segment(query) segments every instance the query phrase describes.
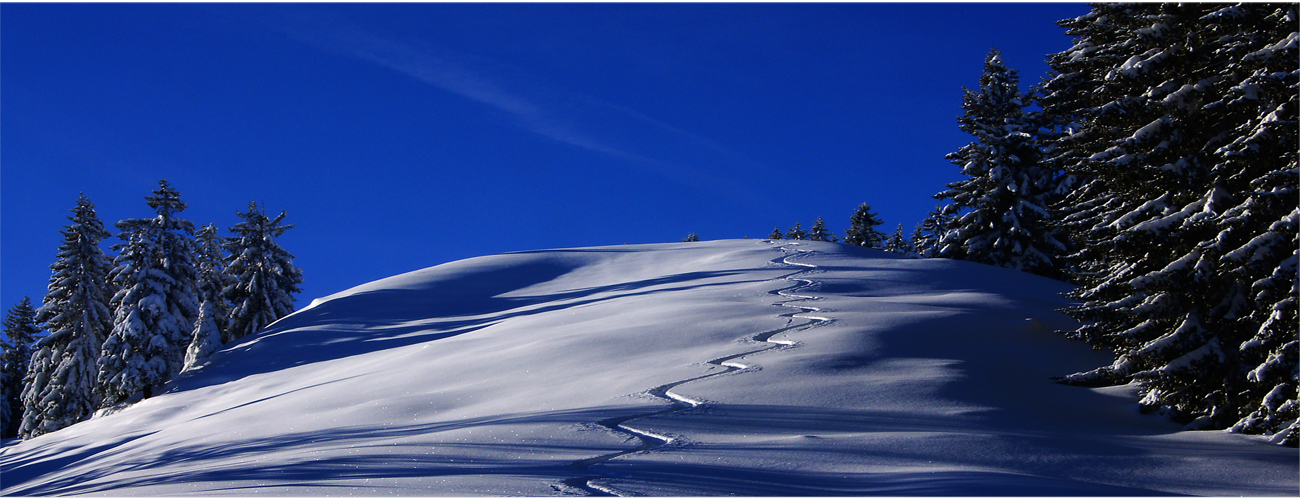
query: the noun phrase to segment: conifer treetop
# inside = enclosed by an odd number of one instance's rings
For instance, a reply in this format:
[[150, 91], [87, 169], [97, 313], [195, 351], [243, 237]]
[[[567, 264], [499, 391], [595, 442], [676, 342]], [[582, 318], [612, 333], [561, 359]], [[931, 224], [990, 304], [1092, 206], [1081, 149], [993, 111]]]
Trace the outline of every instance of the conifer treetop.
[[934, 249], [937, 256], [985, 263], [1054, 277], [1059, 273], [1055, 261], [1067, 250], [1056, 236], [1050, 207], [1056, 187], [1056, 177], [1051, 169], [1042, 164], [1037, 120], [1024, 108], [1034, 100], [1033, 92], [1020, 92], [1017, 72], [1004, 64], [995, 48], [987, 57], [979, 91], [965, 89], [959, 128], [974, 137], [975, 141], [946, 156], [967, 178], [947, 185], [948, 189], [937, 194], [935, 198], [953, 200], [941, 210], [949, 219], [938, 236]]
[[155, 210], [156, 217], [148, 219], [124, 219], [115, 225], [124, 232], [132, 232], [144, 226], [152, 225], [164, 230], [176, 230], [191, 236], [194, 232], [194, 224], [187, 220], [177, 218], [176, 215], [188, 208], [187, 203], [180, 199], [181, 193], [172, 187], [166, 179], [160, 179], [159, 188], [153, 191], [150, 196], [146, 196], [146, 200], [149, 207]]
[[36, 314], [29, 297], [24, 296], [20, 301], [10, 308], [5, 317], [3, 324], [3, 330], [5, 337], [5, 341], [12, 345], [29, 345], [36, 341], [40, 331], [37, 327], [35, 321]]
[[172, 214], [181, 212], [188, 208], [188, 204], [180, 199], [180, 193], [172, 187], [166, 179], [159, 180], [159, 189], [153, 191], [151, 196], [146, 197], [147, 203], [151, 208], [155, 209], [160, 216], [170, 217]]
[[862, 202], [850, 219], [850, 226], [845, 232], [844, 242], [853, 245], [875, 248], [882, 248], [886, 235], [875, 228], [884, 223], [877, 214], [871, 211], [871, 205]]
[[287, 212], [282, 212], [273, 219], [266, 216], [263, 208], [252, 202], [246, 211], [236, 213], [244, 220], [229, 229], [235, 235], [226, 239], [226, 247], [231, 256], [226, 271], [232, 280], [222, 293], [232, 304], [227, 340], [234, 340], [255, 332], [293, 312], [294, 300], [292, 294], [301, 292], [302, 271], [292, 264], [293, 255], [281, 247], [274, 239], [295, 225], [282, 223]]

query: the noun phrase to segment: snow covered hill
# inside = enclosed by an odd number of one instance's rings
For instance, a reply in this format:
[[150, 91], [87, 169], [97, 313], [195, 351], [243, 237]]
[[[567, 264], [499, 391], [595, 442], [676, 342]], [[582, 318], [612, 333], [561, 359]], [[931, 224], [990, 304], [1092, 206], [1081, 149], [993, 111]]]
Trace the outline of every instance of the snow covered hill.
[[0, 453], [0, 495], [480, 495], [632, 494], [671, 495], [1140, 495], [1144, 494], [1295, 495], [1300, 485], [1298, 453], [1246, 436], [1217, 432], [1181, 432], [1178, 425], [1137, 411], [1131, 388], [1087, 389], [1053, 384], [1049, 378], [1109, 363], [1107, 356], [1052, 333], [1072, 321], [1058, 312], [1066, 285], [1026, 274], [959, 261], [902, 259], [881, 251], [817, 242], [735, 240], [539, 251], [474, 258], [388, 278], [330, 296], [215, 355], [207, 366], [183, 374], [163, 395], [32, 440], [9, 443]]

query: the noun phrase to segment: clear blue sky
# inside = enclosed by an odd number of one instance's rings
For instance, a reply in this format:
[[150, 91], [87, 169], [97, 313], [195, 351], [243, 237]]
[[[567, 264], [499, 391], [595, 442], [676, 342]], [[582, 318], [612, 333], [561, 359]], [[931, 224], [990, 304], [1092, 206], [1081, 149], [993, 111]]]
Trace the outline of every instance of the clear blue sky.
[[23, 295], [42, 298], [63, 227], [80, 191], [93, 199], [104, 222], [153, 215], [143, 199], [165, 177], [191, 206], [181, 216], [227, 229], [252, 199], [298, 225], [280, 238], [306, 276], [299, 304], [369, 281], [466, 257], [517, 250], [677, 241], [694, 231], [704, 239], [765, 237], [774, 226], [809, 225], [820, 215], [841, 235], [856, 205], [869, 202], [891, 230], [901, 222], [909, 232], [937, 202], [930, 197], [961, 176], [943, 156], [972, 140], [957, 129], [962, 86], [976, 87], [988, 49], [997, 46], [1028, 87], [1046, 74], [1045, 55], [1067, 49], [1071, 40], [1053, 22], [1089, 11], [1080, 4], [22, 4], [0, 6], [0, 306], [7, 310]]

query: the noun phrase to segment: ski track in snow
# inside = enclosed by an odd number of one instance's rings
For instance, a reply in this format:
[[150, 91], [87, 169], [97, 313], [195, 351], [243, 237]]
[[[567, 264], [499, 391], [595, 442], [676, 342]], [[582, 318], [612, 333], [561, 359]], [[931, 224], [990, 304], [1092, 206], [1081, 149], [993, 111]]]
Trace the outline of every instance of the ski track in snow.
[[[668, 408], [656, 411], [616, 417], [599, 421], [598, 425], [638, 440], [641, 444], [635, 448], [576, 461], [567, 465], [588, 474], [562, 481], [563, 485], [596, 496], [630, 496], [607, 486], [596, 484], [595, 480], [614, 476], [604, 474], [593, 468], [599, 464], [624, 456], [656, 449], [672, 444], [677, 438], [627, 426], [628, 421], [672, 413], [705, 405], [706, 401], [673, 392], [675, 388], [696, 381], [751, 369], [756, 366], [735, 361], [746, 356], [777, 349], [796, 348], [797, 342], [783, 339], [773, 340], [774, 335], [829, 324], [833, 319], [808, 313], [820, 312], [821, 308], [790, 303], [821, 299], [817, 296], [796, 294], [792, 291], [810, 288], [817, 282], [796, 276], [810, 273], [817, 265], [790, 261], [792, 257], [814, 253], [810, 250], [790, 249], [799, 242], [790, 242], [777, 247], [784, 255], [771, 260], [772, 264], [804, 268], [772, 279], [790, 281], [794, 284], [766, 292], [787, 299], [772, 304], [798, 310], [778, 315], [787, 319], [786, 326], [749, 335], [747, 341], [770, 344], [764, 347], [705, 361], [709, 365], [722, 368], [722, 370], [657, 386], [642, 393], [664, 400], [672, 405]], [[795, 323], [796, 318], [808, 321]], [[564, 491], [558, 486], [552, 486], [558, 491]]]

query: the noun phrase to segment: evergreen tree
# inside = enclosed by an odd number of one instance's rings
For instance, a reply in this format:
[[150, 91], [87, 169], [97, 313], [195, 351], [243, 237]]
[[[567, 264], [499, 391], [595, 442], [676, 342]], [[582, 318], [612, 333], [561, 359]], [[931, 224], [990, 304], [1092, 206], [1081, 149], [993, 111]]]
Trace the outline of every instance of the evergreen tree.
[[274, 239], [294, 225], [281, 225], [285, 212], [270, 220], [254, 201], [245, 212], [236, 212], [244, 220], [231, 228], [233, 236], [227, 239], [226, 247], [230, 253], [230, 263], [226, 270], [234, 282], [225, 288], [224, 295], [232, 304], [227, 340], [234, 340], [255, 332], [294, 311], [293, 294], [301, 291], [298, 285], [302, 282], [301, 270], [291, 263], [294, 256], [283, 249]]
[[[1229, 253], [1222, 259], [1228, 274], [1241, 284], [1250, 282], [1251, 299], [1239, 314], [1245, 314], [1244, 320], [1254, 329], [1252, 337], [1241, 344], [1242, 368], [1247, 370], [1241, 413], [1243, 417], [1232, 425], [1232, 429], [1240, 432], [1280, 434], [1282, 442], [1295, 447], [1300, 436], [1300, 402], [1297, 397], [1297, 368], [1300, 364], [1300, 331], [1296, 328], [1300, 321], [1297, 315], [1298, 275], [1296, 248], [1300, 246], [1297, 230], [1300, 225], [1300, 209], [1294, 209], [1282, 219], [1271, 225], [1267, 231]], [[1295, 193], [1296, 180], [1291, 169], [1290, 192]], [[1265, 277], [1254, 281], [1250, 280], [1261, 275]]]
[[903, 225], [900, 223], [894, 233], [888, 237], [883, 245], [882, 249], [894, 253], [910, 257], [915, 257], [916, 253], [913, 248], [909, 239], [903, 235]]
[[1298, 230], [1300, 223], [1300, 162], [1296, 90], [1300, 75], [1297, 60], [1297, 5], [1246, 6], [1247, 11], [1221, 10], [1213, 17], [1234, 17], [1254, 44], [1231, 44], [1236, 53], [1226, 57], [1239, 61], [1233, 76], [1240, 78], [1222, 101], [1225, 114], [1235, 117], [1233, 141], [1218, 151], [1222, 162], [1213, 168], [1249, 186], [1236, 194], [1238, 203], [1215, 220], [1216, 235], [1213, 243], [1203, 242], [1213, 255], [1222, 255], [1218, 262], [1227, 280], [1239, 287], [1230, 301], [1237, 307], [1226, 312], [1226, 318], [1245, 318], [1233, 325], [1241, 330], [1240, 338], [1251, 337], [1240, 345], [1242, 369], [1247, 369], [1245, 387], [1239, 398], [1242, 417], [1230, 428], [1241, 432], [1278, 434], [1285, 445], [1300, 446], [1300, 396], [1300, 337], [1296, 295], [1300, 294], [1300, 275], [1297, 268]]
[[875, 228], [883, 223], [876, 213], [871, 212], [871, 208], [867, 203], [862, 203], [851, 217], [850, 228], [846, 230], [846, 235], [844, 242], [848, 244], [872, 248], [882, 248], [886, 237], [884, 233]]
[[808, 234], [808, 239], [815, 241], [835, 242], [837, 239], [835, 235], [827, 229], [823, 218], [819, 216], [816, 222]]
[[40, 330], [35, 325], [35, 312], [28, 297], [23, 297], [20, 302], [11, 308], [6, 315], [3, 322], [4, 339], [0, 339], [0, 438], [17, 437], [23, 414], [21, 396], [32, 352], [32, 346]]
[[682, 241], [685, 242], [696, 242], [700, 241], [700, 240], [697, 234], [692, 232], [687, 235]]
[[808, 239], [808, 234], [801, 226], [801, 222], [795, 222], [797, 223], [786, 232], [786, 237], [790, 239], [800, 240], [804, 240]]
[[221, 347], [228, 323], [229, 305], [223, 295], [223, 290], [233, 282], [225, 272], [226, 257], [223, 246], [223, 238], [218, 236], [216, 225], [209, 224], [196, 231], [197, 252], [196, 257], [198, 276], [197, 282], [199, 297], [201, 301], [199, 314], [185, 358], [184, 369], [189, 369], [196, 366]]
[[939, 244], [952, 222], [953, 216], [945, 214], [942, 207], [936, 206], [917, 227], [913, 235], [913, 249], [923, 258], [937, 258]]
[[1067, 311], [1084, 325], [1067, 335], [1116, 352], [1118, 359], [1110, 366], [1066, 377], [1067, 383], [1102, 385], [1138, 381], [1146, 408], [1162, 408], [1194, 428], [1233, 428], [1244, 432], [1275, 433], [1293, 447], [1297, 441], [1296, 266], [1297, 79], [1296, 6], [1292, 4], [1096, 4], [1088, 14], [1061, 23], [1075, 39], [1073, 48], [1050, 57], [1055, 76], [1045, 84], [1044, 108], [1066, 131], [1053, 144], [1050, 161], [1078, 181], [1062, 205], [1065, 225], [1081, 249], [1072, 256], [1082, 286], [1070, 294], [1082, 304]]
[[109, 299], [111, 293], [108, 280], [109, 260], [100, 247], [101, 242], [110, 235], [96, 214], [94, 204], [83, 194], [79, 196], [68, 225], [61, 232], [64, 239], [58, 250], [45, 298], [35, 318], [50, 333], [35, 345], [22, 396], [24, 413], [19, 434], [28, 438], [57, 430], [89, 418], [97, 407], [95, 391], [97, 362], [103, 342], [112, 326]]
[[771, 240], [779, 240], [784, 238], [784, 236], [778, 225], [778, 227], [773, 228], [775, 229], [769, 234], [767, 238]]
[[913, 257], [922, 258], [927, 257], [927, 248], [923, 246], [925, 238], [924, 229], [924, 223], [918, 223], [914, 228], [913, 232], [908, 239], [908, 247], [911, 251]]
[[98, 362], [97, 391], [105, 408], [139, 396], [149, 398], [154, 390], [180, 371], [200, 309], [196, 279], [194, 230], [193, 223], [175, 216], [188, 207], [167, 181], [161, 180], [159, 189], [146, 199], [157, 215], [149, 219], [127, 219], [116, 223], [125, 242], [114, 247], [120, 250], [110, 277], [119, 290], [110, 300], [114, 311], [113, 329], [105, 341]]
[[937, 256], [973, 261], [1051, 276], [1058, 276], [1056, 260], [1067, 251], [1065, 245], [1058, 240], [1048, 205], [1055, 186], [1053, 171], [1041, 164], [1039, 143], [1036, 138], [1039, 126], [1024, 108], [1033, 103], [1032, 93], [1020, 93], [1018, 72], [1004, 65], [997, 49], [987, 57], [978, 92], [964, 88], [963, 109], [965, 113], [959, 120], [961, 130], [975, 137], [976, 141], [947, 156], [969, 178], [946, 185], [950, 188], [934, 196], [938, 199], [953, 199], [943, 210], [954, 218], [938, 243]]

